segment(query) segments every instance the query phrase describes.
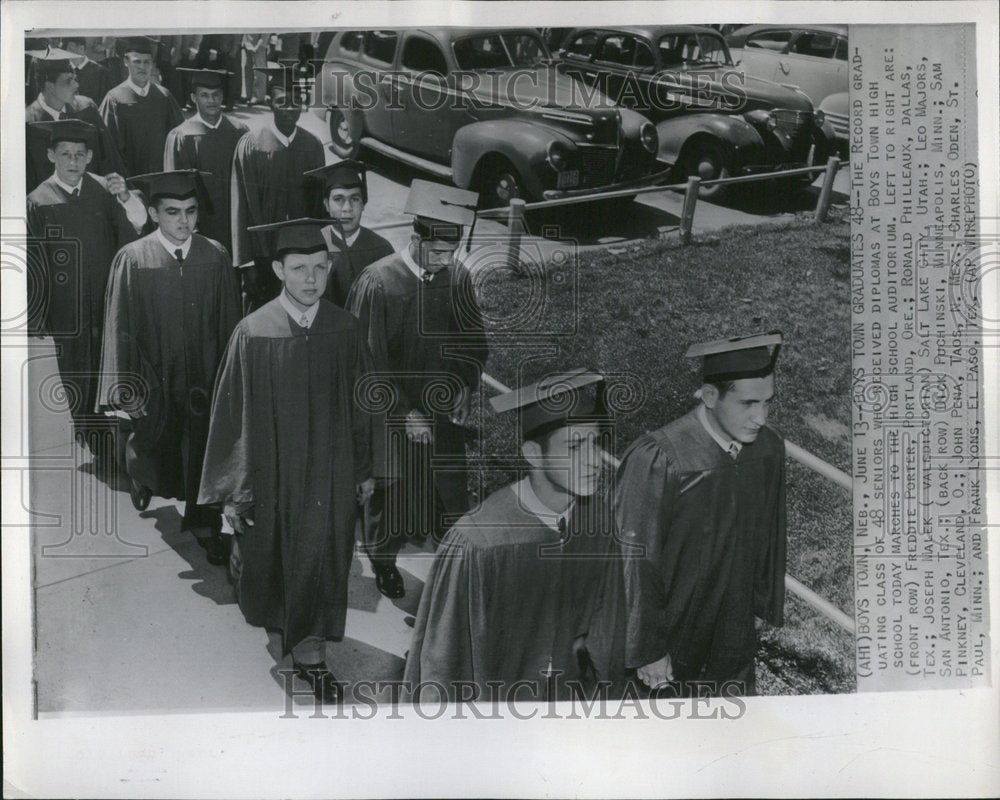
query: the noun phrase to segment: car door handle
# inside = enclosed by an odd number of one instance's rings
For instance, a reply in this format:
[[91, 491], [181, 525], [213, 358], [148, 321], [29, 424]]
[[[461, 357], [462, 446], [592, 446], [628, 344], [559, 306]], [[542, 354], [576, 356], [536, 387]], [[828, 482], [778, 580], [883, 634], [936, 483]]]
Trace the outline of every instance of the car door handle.
[[592, 79], [596, 79], [597, 75], [597, 73], [596, 72], [584, 71], [584, 75], [588, 78]]
[[789, 72], [789, 68], [787, 62], [779, 59], [779, 65], [783, 73], [787, 75]]

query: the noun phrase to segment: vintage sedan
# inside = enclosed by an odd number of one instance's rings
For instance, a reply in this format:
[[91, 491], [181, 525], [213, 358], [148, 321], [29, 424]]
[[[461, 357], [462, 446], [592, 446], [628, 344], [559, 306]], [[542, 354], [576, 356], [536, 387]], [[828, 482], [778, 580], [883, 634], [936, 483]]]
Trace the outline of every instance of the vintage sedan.
[[[577, 29], [565, 39], [565, 48], [558, 54], [561, 70], [595, 88], [622, 105], [641, 112], [657, 124], [661, 161], [674, 166], [676, 177], [695, 175], [707, 180], [755, 172], [773, 171], [822, 163], [830, 152], [832, 131], [824, 128], [824, 120], [804, 93], [771, 81], [752, 77], [735, 68], [723, 37], [712, 28], [696, 26], [650, 26]], [[717, 197], [727, 189], [718, 185], [702, 189], [702, 197]]]
[[599, 93], [582, 92], [578, 83], [557, 71], [539, 33], [533, 29], [479, 29], [427, 28], [419, 29], [341, 31], [333, 34], [317, 77], [318, 113], [328, 120], [334, 152], [345, 158], [356, 156], [362, 146], [464, 187], [479, 191], [482, 205], [506, 205], [514, 196], [532, 200], [642, 186], [667, 177], [657, 160], [658, 144], [655, 127], [639, 113], [618, 107]]
[[803, 25], [755, 24], [741, 27], [728, 35], [727, 40], [732, 56], [748, 74], [797, 87], [808, 96], [818, 109], [830, 95], [848, 91], [848, 28], [841, 25]]

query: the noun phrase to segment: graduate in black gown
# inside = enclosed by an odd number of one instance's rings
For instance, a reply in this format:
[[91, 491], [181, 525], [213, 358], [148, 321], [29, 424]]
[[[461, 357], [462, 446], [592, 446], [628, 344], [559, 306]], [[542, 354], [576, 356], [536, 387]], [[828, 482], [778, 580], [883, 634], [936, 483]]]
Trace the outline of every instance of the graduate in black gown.
[[280, 285], [272, 271], [273, 234], [265, 230], [251, 231], [247, 228], [308, 216], [309, 212], [304, 173], [323, 165], [325, 161], [323, 146], [315, 136], [297, 125], [302, 109], [294, 100], [290, 87], [292, 72], [286, 69], [257, 69], [268, 76], [272, 118], [271, 123], [239, 140], [234, 156], [232, 178], [232, 222], [234, 263], [241, 265], [253, 265], [242, 269], [245, 311], [257, 308], [280, 294]]
[[394, 399], [385, 434], [388, 482], [378, 485], [364, 519], [366, 547], [380, 591], [388, 597], [399, 598], [406, 592], [395, 557], [406, 537], [441, 536], [468, 508], [465, 423], [489, 353], [481, 313], [468, 270], [456, 258], [464, 227], [474, 221], [476, 193], [414, 179], [404, 211], [415, 215], [414, 231], [408, 244], [399, 252], [373, 263], [354, 282], [346, 306], [359, 319], [380, 372], [392, 388]]
[[30, 51], [37, 88], [37, 96], [26, 106], [25, 119], [29, 124], [26, 130], [26, 182], [28, 193], [53, 173], [53, 166], [47, 155], [49, 141], [46, 130], [33, 128], [29, 123], [78, 118], [93, 127], [92, 158], [89, 168], [92, 172], [108, 177], [124, 175], [124, 164], [93, 100], [78, 93], [79, 85], [76, 72], [71, 61], [72, 53], [52, 48]]
[[56, 346], [56, 358], [76, 434], [94, 450], [99, 443], [99, 432], [108, 430], [108, 425], [95, 411], [107, 280], [113, 256], [119, 248], [135, 239], [146, 219], [146, 209], [140, 198], [129, 191], [120, 175], [108, 180], [85, 172], [92, 160], [97, 132], [92, 126], [78, 120], [30, 123], [35, 134], [48, 137], [47, 155], [55, 171], [26, 197], [28, 232], [40, 269], [29, 271], [29, 297], [40, 298], [29, 321], [30, 332], [51, 335]]
[[107, 68], [95, 61], [91, 60], [87, 54], [87, 43], [85, 37], [63, 37], [62, 42], [62, 48], [74, 55], [73, 65], [79, 85], [79, 94], [89, 98], [99, 106], [106, 95], [116, 84]]
[[274, 269], [283, 287], [280, 295], [241, 321], [230, 340], [216, 386], [199, 502], [223, 506], [236, 534], [233, 557], [239, 605], [248, 623], [281, 631], [284, 652], [291, 651], [294, 671], [310, 685], [323, 703], [339, 700], [341, 687], [326, 664], [326, 644], [344, 635], [357, 506], [366, 501], [373, 487], [372, 423], [368, 412], [355, 402], [357, 384], [372, 368], [370, 355], [357, 319], [322, 298], [328, 271], [325, 242], [319, 231], [324, 221], [303, 219], [270, 228], [276, 239]]
[[176, 101], [166, 89], [152, 80], [155, 42], [147, 37], [139, 36], [129, 38], [123, 48], [128, 77], [108, 92], [100, 106], [100, 113], [123, 159], [127, 176], [160, 172], [163, 168], [164, 146], [168, 132], [183, 122], [184, 118]]
[[[582, 369], [549, 376], [535, 384], [490, 399], [497, 412], [517, 412], [522, 452], [528, 467], [523, 478], [494, 492], [476, 509], [463, 516], [447, 534], [436, 553], [420, 601], [404, 675], [404, 694], [440, 701], [442, 691], [451, 700], [539, 701], [618, 693], [624, 684], [624, 607], [622, 563], [611, 505], [599, 487], [605, 441], [610, 421], [603, 403], [602, 376]], [[420, 683], [435, 685], [421, 690]]]
[[[98, 396], [100, 410], [127, 416], [132, 422], [124, 454], [133, 502], [140, 510], [147, 506], [152, 495], [186, 501], [181, 530], [189, 530], [206, 550], [211, 564], [224, 564], [228, 556], [221, 535], [221, 512], [197, 503], [213, 385], [228, 340], [240, 316], [237, 281], [230, 257], [222, 245], [195, 232], [198, 208], [208, 200], [198, 189], [198, 172], [190, 171], [138, 176], [129, 180], [147, 187], [149, 216], [157, 226], [154, 232], [122, 248], [115, 257], [107, 290], [100, 386]], [[137, 392], [127, 391], [137, 374], [143, 384]]]
[[325, 297], [340, 307], [344, 307], [351, 286], [364, 269], [372, 263], [393, 253], [393, 246], [383, 237], [361, 225], [362, 217], [368, 198], [366, 167], [362, 162], [355, 160], [344, 160], [306, 173], [308, 177], [315, 179], [322, 191], [324, 209], [334, 223], [324, 227], [323, 232], [331, 259], [331, 273]]
[[191, 87], [191, 99], [197, 109], [194, 115], [168, 133], [165, 145], [164, 170], [197, 169], [209, 173], [203, 178], [212, 204], [212, 213], [199, 215], [199, 232], [223, 244], [231, 254], [233, 249], [231, 229], [231, 183], [233, 156], [238, 142], [248, 129], [242, 122], [232, 119], [223, 113], [223, 82], [229, 74], [221, 70], [178, 68], [179, 73], [188, 76]]
[[[786, 555], [785, 462], [784, 440], [766, 424], [774, 389], [774, 367], [781, 341], [780, 332], [692, 346], [686, 355], [704, 358], [700, 404], [685, 416], [637, 439], [624, 455], [616, 483], [616, 511], [624, 542], [641, 547], [626, 554], [626, 584], [628, 608], [627, 663], [648, 686], [672, 692], [754, 693], [757, 619], [779, 627], [783, 622], [784, 582]], [[695, 689], [693, 681], [708, 682]]]

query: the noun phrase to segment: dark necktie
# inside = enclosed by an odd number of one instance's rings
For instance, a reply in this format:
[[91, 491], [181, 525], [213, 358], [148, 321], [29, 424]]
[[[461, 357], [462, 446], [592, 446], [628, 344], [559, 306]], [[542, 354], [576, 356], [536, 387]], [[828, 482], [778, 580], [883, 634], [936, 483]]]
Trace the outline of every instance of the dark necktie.
[[174, 251], [175, 258], [182, 266], [184, 260], [183, 251], [179, 248]]
[[738, 458], [739, 452], [740, 450], [738, 446], [735, 442], [731, 442], [727, 451], [734, 461]]
[[79, 196], [79, 187], [74, 187], [71, 192], [71, 196], [74, 198], [78, 198]]
[[565, 540], [566, 536], [566, 528], [567, 530], [566, 517], [560, 516], [557, 522], [557, 526], [558, 532], [560, 536], [560, 540]]

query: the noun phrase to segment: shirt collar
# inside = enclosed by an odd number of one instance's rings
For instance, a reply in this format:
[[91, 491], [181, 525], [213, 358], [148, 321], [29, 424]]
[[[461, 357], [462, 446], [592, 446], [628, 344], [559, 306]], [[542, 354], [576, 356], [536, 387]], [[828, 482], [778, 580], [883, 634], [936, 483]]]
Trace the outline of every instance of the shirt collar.
[[83, 183], [82, 176], [79, 183], [75, 186], [71, 186], [60, 180], [57, 174], [53, 172], [52, 178], [55, 183], [68, 194], [72, 194], [75, 190], [79, 192], [82, 188]]
[[436, 273], [431, 273], [419, 266], [413, 258], [411, 253], [409, 244], [406, 244], [400, 252], [401, 257], [408, 268], [417, 279], [431, 281]]
[[[37, 100], [43, 110], [55, 120], [58, 120], [62, 112], [54, 109], [45, 102], [43, 94], [39, 93]], [[62, 111], [66, 111], [65, 105]]]
[[275, 136], [284, 146], [288, 147], [295, 137], [297, 132], [297, 128], [287, 137], [277, 129], [272, 119], [270, 123], [270, 129]]
[[224, 115], [220, 115], [218, 122], [214, 125], [209, 123], [201, 116], [199, 112], [196, 112], [192, 117], [192, 119], [204, 125], [210, 129], [216, 130], [220, 127], [224, 117]]
[[278, 297], [279, 301], [283, 308], [294, 321], [301, 326], [308, 329], [312, 326], [321, 303], [318, 302], [309, 307], [304, 311], [295, 306], [283, 288]]
[[557, 513], [547, 507], [534, 491], [530, 482], [530, 478], [526, 477], [510, 486], [517, 497], [520, 506], [535, 516], [549, 528], [558, 532], [560, 520], [568, 524], [568, 519], [575, 505], [575, 497], [562, 513]]
[[176, 250], [180, 249], [182, 253], [183, 258], [186, 259], [191, 247], [193, 239], [193, 235], [188, 238], [182, 245], [177, 245], [171, 242], [167, 239], [159, 228], [156, 228], [155, 234], [161, 244], [173, 258]]
[[137, 94], [143, 97], [147, 96], [149, 92], [152, 81], [150, 80], [144, 87], [140, 87], [132, 81], [131, 77], [126, 78], [126, 82], [131, 89]]
[[348, 247], [353, 246], [362, 231], [360, 227], [352, 234], [345, 239], [340, 236], [338, 226], [332, 224], [322, 229], [324, 237], [327, 241], [328, 249], [331, 249], [333, 245], [339, 246], [345, 242]]
[[704, 428], [723, 451], [729, 454], [734, 450], [737, 455], [743, 447], [742, 443], [732, 439], [728, 439], [720, 435], [711, 425], [707, 416], [707, 408], [703, 405], [699, 405], [697, 412], [698, 418]]

